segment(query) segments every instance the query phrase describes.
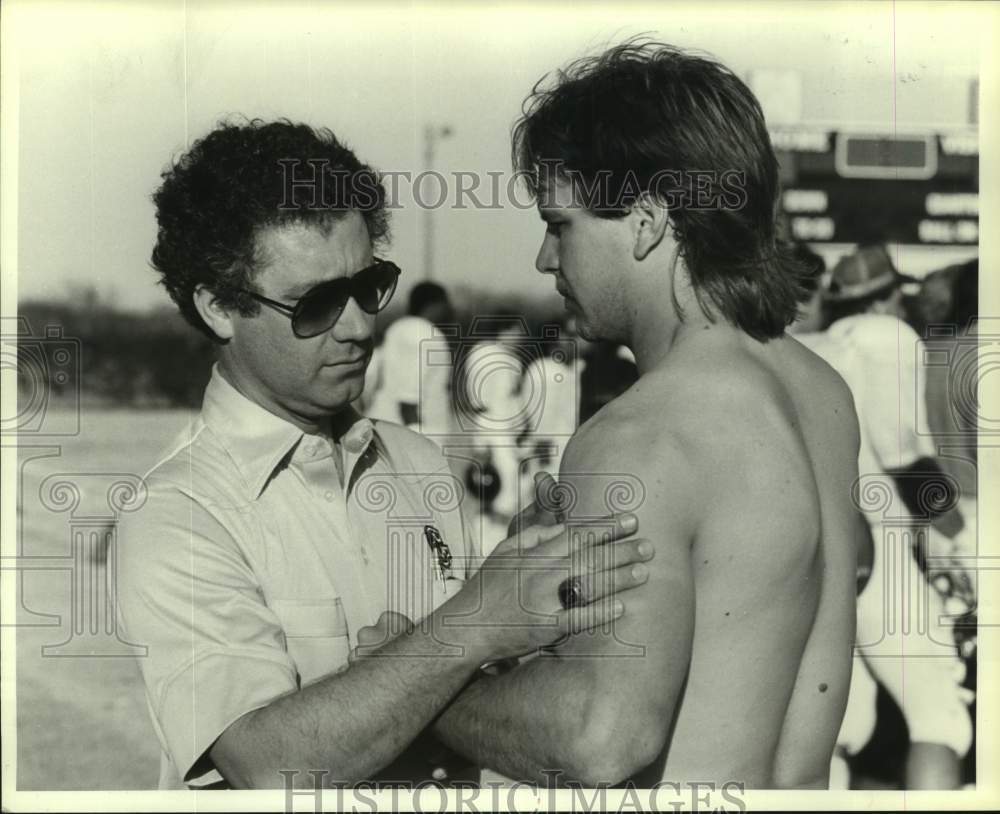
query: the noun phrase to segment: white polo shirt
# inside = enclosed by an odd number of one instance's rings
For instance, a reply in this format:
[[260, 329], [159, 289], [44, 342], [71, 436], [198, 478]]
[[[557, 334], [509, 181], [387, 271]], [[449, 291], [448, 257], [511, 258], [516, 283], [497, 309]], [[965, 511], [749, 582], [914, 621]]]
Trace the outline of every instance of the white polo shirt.
[[[245, 398], [214, 370], [200, 416], [145, 478], [147, 493], [144, 505], [121, 522], [117, 542], [117, 608], [124, 639], [148, 648], [139, 661], [154, 727], [162, 748], [160, 788], [201, 787], [225, 781], [205, 757], [208, 749], [229, 725], [247, 713], [345, 666], [359, 628], [374, 624], [383, 611], [395, 610], [418, 622], [460, 588], [472, 561], [460, 509], [462, 488], [435, 443], [399, 426], [365, 419], [352, 412], [339, 418], [332, 434], [340, 440], [346, 489], [341, 486], [333, 455], [336, 448], [326, 436], [309, 435]], [[426, 527], [431, 525], [450, 550], [452, 563], [443, 570], [439, 553], [429, 543]]]

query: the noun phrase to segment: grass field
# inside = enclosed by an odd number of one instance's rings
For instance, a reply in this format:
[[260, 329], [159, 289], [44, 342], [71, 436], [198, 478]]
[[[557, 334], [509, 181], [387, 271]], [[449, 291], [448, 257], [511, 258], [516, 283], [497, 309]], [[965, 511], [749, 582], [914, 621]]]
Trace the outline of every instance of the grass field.
[[[118, 474], [141, 476], [155, 461], [157, 455], [192, 418], [190, 411], [84, 410], [77, 437], [20, 438], [18, 519], [20, 552], [31, 569], [22, 571], [17, 634], [17, 785], [20, 790], [103, 790], [156, 788], [158, 772], [159, 749], [150, 723], [137, 664], [130, 656], [45, 655], [42, 648], [67, 642], [73, 629], [71, 535], [74, 527], [90, 531], [88, 516], [93, 517], [93, 530], [100, 530], [101, 517], [111, 514], [105, 497], [107, 484]], [[72, 512], [50, 488], [53, 476], [79, 486], [80, 501]], [[85, 571], [96, 579], [104, 579], [102, 565]]]

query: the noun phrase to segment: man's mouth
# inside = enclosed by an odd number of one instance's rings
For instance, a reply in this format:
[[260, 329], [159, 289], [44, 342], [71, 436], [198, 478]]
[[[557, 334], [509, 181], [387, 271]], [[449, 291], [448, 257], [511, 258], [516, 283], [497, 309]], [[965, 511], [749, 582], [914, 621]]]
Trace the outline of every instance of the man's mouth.
[[329, 367], [334, 366], [355, 366], [367, 362], [368, 358], [368, 354], [363, 354], [358, 356], [329, 363], [325, 365]]

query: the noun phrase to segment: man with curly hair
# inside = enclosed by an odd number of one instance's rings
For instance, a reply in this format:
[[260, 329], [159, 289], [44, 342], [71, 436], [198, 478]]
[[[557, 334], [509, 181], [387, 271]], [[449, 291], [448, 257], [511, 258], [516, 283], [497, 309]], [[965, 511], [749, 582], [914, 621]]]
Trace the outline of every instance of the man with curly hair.
[[[353, 411], [371, 354], [375, 317], [395, 291], [399, 268], [373, 253], [387, 235], [385, 192], [377, 175], [330, 133], [299, 124], [254, 122], [222, 125], [198, 142], [165, 172], [155, 199], [159, 229], [152, 262], [186, 320], [217, 342], [218, 357], [199, 417], [145, 478], [145, 503], [120, 526], [116, 552], [118, 613], [125, 636], [147, 649], [140, 663], [153, 724], [162, 748], [160, 787], [267, 787], [348, 784], [367, 779], [417, 782], [462, 768], [422, 731], [485, 662], [527, 653], [577, 629], [608, 623], [624, 611], [609, 595], [645, 581], [631, 566], [649, 557], [649, 548], [633, 537], [635, 518], [607, 518], [599, 536], [538, 527], [508, 539], [476, 571], [458, 505], [458, 488], [438, 447], [402, 426], [366, 419]], [[561, 601], [569, 586], [582, 611]]]
[[554, 777], [596, 783], [731, 782], [750, 788], [827, 787], [830, 759], [850, 686], [859, 515], [850, 498], [858, 461], [858, 428], [850, 391], [831, 368], [784, 332], [795, 318], [806, 271], [776, 238], [777, 165], [759, 104], [741, 80], [719, 62], [639, 38], [575, 63], [535, 88], [514, 131], [515, 166], [527, 177], [546, 228], [535, 267], [552, 278], [582, 336], [625, 344], [635, 355], [640, 379], [586, 422], [570, 441], [559, 470], [567, 522], [600, 513], [616, 480], [641, 484], [638, 513], [643, 529], [655, 529], [651, 577], [611, 634], [572, 636], [552, 652], [470, 686], [439, 718], [437, 729], [452, 747], [504, 776], [546, 784]]

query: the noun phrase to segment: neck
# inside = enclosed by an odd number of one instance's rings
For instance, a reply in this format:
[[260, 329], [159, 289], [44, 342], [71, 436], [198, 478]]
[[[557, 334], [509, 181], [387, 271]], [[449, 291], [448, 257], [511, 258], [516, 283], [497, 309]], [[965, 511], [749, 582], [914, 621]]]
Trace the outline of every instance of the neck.
[[669, 363], [672, 354], [692, 341], [705, 336], [706, 332], [722, 327], [718, 323], [712, 324], [698, 308], [697, 313], [685, 312], [685, 318], [683, 322], [672, 313], [669, 318], [665, 318], [663, 312], [650, 308], [651, 313], [644, 318], [637, 319], [633, 332], [633, 337], [629, 346], [635, 355], [638, 374], [642, 376]]
[[242, 375], [242, 370], [231, 358], [223, 354], [219, 362], [219, 373], [230, 385], [246, 398], [269, 412], [290, 423], [307, 434], [316, 434], [329, 428], [330, 416], [317, 415], [313, 414], [305, 415], [284, 404], [277, 401], [258, 385], [253, 377]]
[[[668, 363], [671, 354], [691, 341], [727, 324], [718, 320], [714, 323], [706, 316], [693, 291], [682, 259], [674, 257], [669, 265], [670, 274], [647, 275], [639, 289], [632, 307], [631, 336], [627, 344], [635, 355], [638, 372], [641, 376]], [[685, 315], [682, 321], [679, 315], [680, 311]]]

